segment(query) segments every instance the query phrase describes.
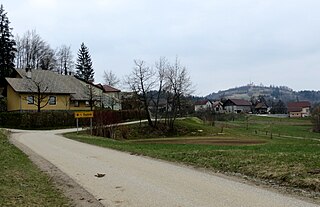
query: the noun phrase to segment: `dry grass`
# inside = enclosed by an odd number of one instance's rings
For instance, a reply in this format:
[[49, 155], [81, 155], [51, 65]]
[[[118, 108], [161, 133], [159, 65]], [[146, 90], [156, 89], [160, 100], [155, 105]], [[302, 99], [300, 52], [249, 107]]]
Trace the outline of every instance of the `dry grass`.
[[43, 173], [29, 160], [27, 156], [9, 142], [6, 135], [5, 136], [4, 131], [0, 131], [0, 199], [0, 206], [40, 206], [69, 206], [68, 199], [64, 197], [62, 193], [55, 189], [51, 182], [50, 178]]

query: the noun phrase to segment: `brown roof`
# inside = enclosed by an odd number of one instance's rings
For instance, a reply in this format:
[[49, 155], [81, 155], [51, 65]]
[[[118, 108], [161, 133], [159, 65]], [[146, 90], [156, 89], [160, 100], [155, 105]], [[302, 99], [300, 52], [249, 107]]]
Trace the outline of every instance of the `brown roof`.
[[290, 102], [287, 104], [288, 108], [293, 107], [300, 107], [302, 108], [311, 107], [311, 103], [308, 101], [302, 101], [298, 102]]
[[195, 102], [195, 105], [206, 105], [208, 101], [209, 102], [212, 102], [209, 100], [203, 100]]
[[267, 109], [268, 107], [265, 103], [262, 102], [258, 103], [255, 107], [255, 109]]
[[223, 104], [219, 101], [215, 101], [211, 104], [213, 104], [213, 108], [217, 107], [219, 105], [223, 106], [221, 105]]
[[229, 99], [231, 102], [238, 106], [251, 106], [252, 105], [249, 101], [241, 99]]
[[306, 108], [311, 107], [311, 103], [308, 101], [303, 101], [299, 102], [290, 102], [287, 104], [288, 110], [288, 112], [298, 112], [302, 111], [302, 108]]
[[104, 90], [106, 93], [111, 92], [121, 92], [121, 90], [120, 90], [108, 85], [104, 85], [102, 86]]

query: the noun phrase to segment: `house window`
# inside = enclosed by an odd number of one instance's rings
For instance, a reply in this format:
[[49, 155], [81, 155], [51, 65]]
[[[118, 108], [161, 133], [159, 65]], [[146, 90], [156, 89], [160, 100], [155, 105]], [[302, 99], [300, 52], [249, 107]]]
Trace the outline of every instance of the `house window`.
[[74, 107], [79, 107], [79, 101], [74, 101]]
[[49, 105], [56, 105], [56, 96], [50, 96], [49, 99]]
[[30, 104], [34, 104], [34, 96], [28, 96], [27, 99], [27, 103]]
[[85, 101], [85, 105], [87, 106], [91, 106], [90, 105], [89, 101]]

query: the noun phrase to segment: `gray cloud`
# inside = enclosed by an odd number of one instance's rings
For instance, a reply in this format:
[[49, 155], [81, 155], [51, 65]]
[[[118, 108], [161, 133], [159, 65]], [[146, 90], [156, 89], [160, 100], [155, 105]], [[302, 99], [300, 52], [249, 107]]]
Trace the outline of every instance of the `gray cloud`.
[[188, 67], [193, 81], [197, 87], [197, 95], [205, 95], [213, 91], [246, 84], [250, 82], [280, 85], [286, 85], [297, 90], [306, 89], [312, 89], [319, 90], [318, 79], [320, 72], [320, 38], [319, 15], [320, 2], [316, 0], [243, 0], [239, 1], [223, 0], [205, 0], [201, 1], [189, 0], [157, 1], [149, 0], [138, 0], [134, 1], [126, 0], [94, 0], [90, 1], [60, 0], [4, 0], [3, 4], [14, 27], [14, 34], [22, 34], [29, 29], [35, 29], [53, 47], [57, 47], [63, 44], [71, 45], [75, 55], [82, 41], [86, 43], [93, 58], [97, 81], [102, 81], [103, 70], [110, 69], [120, 76], [130, 73], [135, 58], [144, 59], [151, 64], [161, 56], [166, 56], [172, 60], [178, 55], [183, 63]]

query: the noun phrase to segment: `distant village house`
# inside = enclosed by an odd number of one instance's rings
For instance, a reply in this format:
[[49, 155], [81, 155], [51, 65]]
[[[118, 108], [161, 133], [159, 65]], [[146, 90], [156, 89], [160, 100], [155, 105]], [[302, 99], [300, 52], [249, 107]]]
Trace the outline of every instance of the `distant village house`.
[[259, 102], [259, 104], [258, 102], [254, 108], [254, 112], [257, 114], [267, 114], [269, 112], [269, 108], [266, 103], [262, 102]]
[[211, 101], [207, 99], [208, 100], [204, 100], [198, 101], [195, 103], [195, 112], [203, 111], [208, 110], [210, 110], [212, 108], [213, 104]]
[[301, 101], [299, 102], [290, 102], [287, 104], [288, 112], [289, 117], [293, 118], [296, 117], [306, 117], [310, 116], [311, 103], [308, 101]]
[[252, 106], [251, 102], [247, 101], [248, 100], [238, 99], [228, 99], [224, 104], [224, 108], [227, 113], [247, 113], [251, 112], [251, 108]]
[[205, 100], [197, 101], [194, 106], [195, 112], [199, 112], [204, 111], [211, 110], [217, 113], [222, 113], [224, 112], [222, 103], [219, 101], [213, 101], [206, 99], [208, 100]]

